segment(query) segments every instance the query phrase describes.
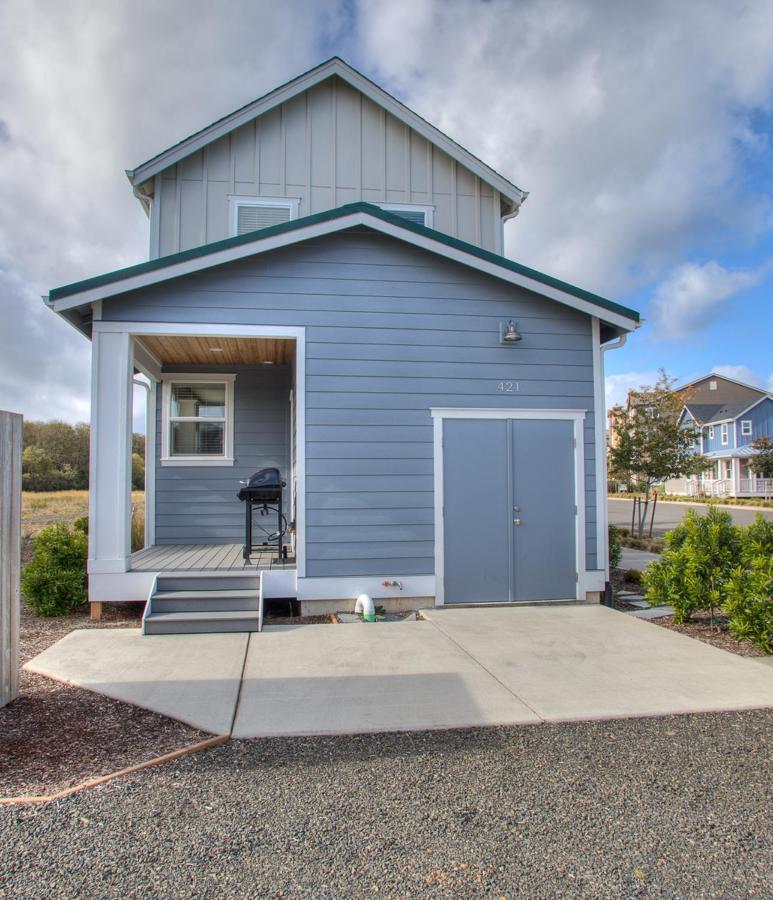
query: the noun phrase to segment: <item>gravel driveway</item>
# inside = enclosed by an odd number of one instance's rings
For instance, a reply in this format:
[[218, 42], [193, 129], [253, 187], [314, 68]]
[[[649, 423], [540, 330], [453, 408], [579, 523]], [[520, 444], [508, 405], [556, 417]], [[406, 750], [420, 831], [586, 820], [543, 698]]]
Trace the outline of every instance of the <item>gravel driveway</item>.
[[499, 729], [349, 737], [281, 739], [234, 742], [43, 807], [0, 810], [0, 896], [27, 897], [438, 896], [770, 896], [769, 852], [773, 823], [770, 800], [770, 753], [765, 741], [773, 723], [771, 710]]

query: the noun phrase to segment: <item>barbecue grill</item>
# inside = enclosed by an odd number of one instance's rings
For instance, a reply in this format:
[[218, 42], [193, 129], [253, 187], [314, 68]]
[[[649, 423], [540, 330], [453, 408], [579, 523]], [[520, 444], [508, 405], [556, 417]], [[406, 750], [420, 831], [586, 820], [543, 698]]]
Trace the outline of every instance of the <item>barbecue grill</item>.
[[269, 541], [264, 541], [258, 545], [253, 544], [253, 514], [255, 508], [260, 509], [264, 516], [270, 510], [277, 512], [277, 527], [276, 536], [278, 561], [283, 558], [283, 537], [282, 490], [286, 484], [281, 478], [279, 468], [264, 468], [254, 473], [248, 480], [239, 482], [243, 485], [237, 495], [239, 500], [245, 502], [245, 540], [243, 552], [244, 559], [249, 560], [251, 553]]

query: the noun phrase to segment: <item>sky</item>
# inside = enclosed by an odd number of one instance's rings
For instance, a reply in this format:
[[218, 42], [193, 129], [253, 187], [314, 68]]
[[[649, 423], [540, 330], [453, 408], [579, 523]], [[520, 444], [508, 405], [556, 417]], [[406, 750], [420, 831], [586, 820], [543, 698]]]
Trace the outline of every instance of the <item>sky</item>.
[[661, 367], [682, 383], [714, 370], [773, 391], [773, 5], [767, 0], [663, 0], [283, 0], [151, 0], [0, 0], [0, 406], [34, 419], [88, 419], [90, 344], [40, 300], [52, 287], [142, 261], [148, 254], [148, 223], [123, 171], [334, 54], [341, 56], [529, 193], [519, 216], [506, 225], [506, 254], [516, 260], [639, 310], [646, 323], [619, 349], [606, 354], [607, 405], [622, 401], [628, 388], [654, 382]]

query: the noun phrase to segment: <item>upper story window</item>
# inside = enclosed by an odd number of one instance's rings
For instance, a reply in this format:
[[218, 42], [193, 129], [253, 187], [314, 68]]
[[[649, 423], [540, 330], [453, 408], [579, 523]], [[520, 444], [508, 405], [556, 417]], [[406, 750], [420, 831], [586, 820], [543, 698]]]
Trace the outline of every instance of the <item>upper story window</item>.
[[714, 428], [713, 426], [709, 426], [709, 430], [708, 431], [710, 440], [713, 440], [715, 436], [714, 432]]
[[714, 391], [718, 389], [717, 381], [715, 380], [710, 380], [709, 383], [709, 390]]
[[231, 196], [229, 200], [230, 216], [230, 236], [240, 235], [289, 221], [298, 217], [300, 200], [296, 198], [240, 196]]
[[744, 436], [750, 436], [752, 433], [752, 420], [741, 420], [741, 434]]
[[432, 228], [434, 220], [434, 207], [425, 205], [413, 204], [385, 203], [378, 203], [377, 205], [384, 210], [414, 223], [427, 227]]
[[728, 424], [721, 424], [721, 443], [725, 446], [728, 442]]
[[233, 413], [234, 375], [175, 375], [163, 380], [162, 399], [162, 465], [233, 465]]

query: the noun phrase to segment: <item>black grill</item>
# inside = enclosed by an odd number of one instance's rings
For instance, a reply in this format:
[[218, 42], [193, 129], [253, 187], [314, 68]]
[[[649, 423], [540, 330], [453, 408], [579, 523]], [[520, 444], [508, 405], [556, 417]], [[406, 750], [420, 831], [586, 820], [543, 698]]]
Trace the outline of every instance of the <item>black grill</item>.
[[276, 468], [265, 468], [256, 472], [245, 482], [241, 482], [242, 486], [238, 493], [238, 499], [246, 503], [245, 512], [245, 539], [243, 557], [248, 560], [251, 553], [260, 546], [253, 544], [253, 514], [255, 508], [261, 509], [265, 513], [270, 509], [277, 512], [277, 559], [281, 560], [283, 556], [283, 534], [282, 495], [285, 482], [281, 480], [280, 470]]

